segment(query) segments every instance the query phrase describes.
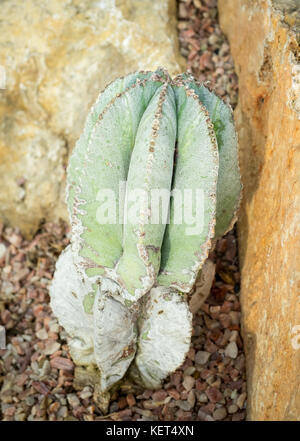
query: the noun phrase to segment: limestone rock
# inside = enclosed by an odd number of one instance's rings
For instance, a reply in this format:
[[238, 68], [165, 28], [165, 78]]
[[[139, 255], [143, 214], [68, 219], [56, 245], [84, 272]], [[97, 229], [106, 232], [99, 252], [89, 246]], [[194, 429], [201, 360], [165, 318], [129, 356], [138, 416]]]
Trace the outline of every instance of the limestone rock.
[[183, 60], [178, 54], [176, 28], [176, 5], [175, 0], [62, 0], [50, 0], [33, 1], [10, 0], [1, 2], [0, 17], [0, 68], [2, 81], [6, 72], [6, 88], [0, 90], [0, 220], [20, 228], [28, 237], [34, 232], [42, 219], [53, 220], [67, 217], [64, 200], [65, 170], [69, 154], [82, 130], [88, 110], [103, 87], [117, 77], [138, 69], [153, 69], [160, 65], [166, 67], [172, 76], [184, 70]]
[[243, 335], [246, 350], [248, 381], [248, 420], [300, 420], [300, 210], [300, 136], [299, 132], [300, 102], [299, 94], [300, 88], [299, 44], [299, 19], [296, 14], [299, 6], [298, 0], [255, 0], [219, 0], [219, 7], [221, 26], [229, 39], [239, 81], [239, 102], [235, 113], [241, 152], [240, 162], [244, 192], [239, 225], [242, 286]]

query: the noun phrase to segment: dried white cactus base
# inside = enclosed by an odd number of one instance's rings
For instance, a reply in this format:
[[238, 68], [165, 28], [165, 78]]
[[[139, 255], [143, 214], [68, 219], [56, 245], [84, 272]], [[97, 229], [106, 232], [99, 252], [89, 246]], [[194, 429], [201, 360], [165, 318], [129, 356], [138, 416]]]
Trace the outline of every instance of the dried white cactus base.
[[192, 330], [192, 315], [189, 310], [188, 306], [182, 295], [171, 288], [159, 287], [154, 287], [147, 295], [143, 303], [141, 315], [139, 321], [139, 330], [138, 349], [132, 373], [136, 380], [141, 382], [146, 388], [159, 388], [163, 379], [169, 374], [174, 371], [182, 364], [189, 349], [190, 345]]
[[51, 306], [60, 323], [66, 330], [70, 337], [68, 342], [73, 360], [77, 365], [97, 365], [100, 372], [100, 382], [101, 390], [106, 391], [114, 384], [122, 378], [135, 356], [138, 330], [136, 324], [137, 317], [139, 312], [138, 325], [139, 329], [138, 350], [135, 362], [140, 380], [144, 386], [152, 388], [159, 387], [163, 378], [173, 371], [182, 363], [189, 348], [192, 329], [192, 315], [182, 295], [174, 290], [163, 287], [155, 287], [144, 297], [140, 313], [138, 308], [128, 308], [111, 296], [117, 294], [118, 287], [116, 283], [108, 279], [102, 279], [101, 286], [97, 286], [90, 314], [86, 312], [83, 305], [87, 303], [86, 296], [93, 295], [93, 284], [89, 279], [81, 280], [75, 267], [70, 246], [61, 255], [57, 262], [55, 275], [51, 289]]
[[94, 353], [93, 332], [94, 324], [92, 315], [88, 314], [84, 311], [83, 303], [85, 296], [90, 296], [93, 291], [92, 283], [89, 279], [82, 280], [77, 272], [74, 264], [72, 251], [69, 245], [61, 254], [56, 264], [56, 269], [53, 281], [50, 289], [51, 307], [59, 322], [65, 329], [69, 336], [68, 342], [71, 355], [75, 363], [81, 365], [96, 364]]
[[118, 287], [116, 283], [107, 279], [101, 279], [101, 286], [88, 278], [82, 280], [75, 266], [71, 248], [69, 245], [62, 253], [57, 261], [55, 274], [50, 291], [51, 299], [51, 306], [60, 323], [65, 329], [69, 336], [68, 342], [72, 358], [77, 365], [86, 366], [96, 364], [100, 372], [100, 382], [102, 391], [106, 391], [124, 375], [135, 355], [137, 334], [136, 327], [136, 314], [134, 308], [130, 310], [112, 297], [112, 295], [117, 295]]
[[94, 319], [94, 352], [97, 365], [100, 371], [101, 390], [106, 391], [124, 376], [135, 355], [137, 334], [136, 323], [136, 313], [125, 306], [118, 301], [111, 297], [108, 291], [102, 290], [103, 285], [105, 285], [105, 278], [101, 286], [101, 291], [97, 293], [93, 309]]

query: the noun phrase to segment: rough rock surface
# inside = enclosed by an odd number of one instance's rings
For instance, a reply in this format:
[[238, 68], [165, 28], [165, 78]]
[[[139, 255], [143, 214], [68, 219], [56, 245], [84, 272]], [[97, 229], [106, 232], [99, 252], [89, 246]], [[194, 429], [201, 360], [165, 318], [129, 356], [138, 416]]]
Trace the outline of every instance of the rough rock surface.
[[65, 168], [69, 154], [83, 127], [84, 121], [89, 108], [103, 87], [117, 77], [138, 69], [152, 69], [160, 65], [165, 66], [172, 75], [184, 70], [184, 64], [177, 48], [178, 40], [176, 33], [176, 0], [97, 0], [75, 0], [27, 1], [11, 0], [1, 2], [0, 19], [0, 65], [3, 76], [3, 65], [6, 73], [6, 88], [0, 90], [0, 219], [13, 226], [18, 226], [28, 237], [34, 232], [42, 219], [53, 220], [67, 217], [64, 201]]
[[241, 154], [240, 162], [244, 187], [244, 193], [239, 225], [242, 290], [243, 332], [247, 361], [248, 397], [248, 420], [300, 420], [300, 289], [300, 185], [299, 172], [300, 168], [299, 99], [300, 76], [299, 57], [299, 16], [299, 5], [297, 1], [238, 0], [231, 2], [219, 0], [220, 23], [231, 44], [231, 50], [239, 80], [239, 103], [234, 113], [239, 135]]

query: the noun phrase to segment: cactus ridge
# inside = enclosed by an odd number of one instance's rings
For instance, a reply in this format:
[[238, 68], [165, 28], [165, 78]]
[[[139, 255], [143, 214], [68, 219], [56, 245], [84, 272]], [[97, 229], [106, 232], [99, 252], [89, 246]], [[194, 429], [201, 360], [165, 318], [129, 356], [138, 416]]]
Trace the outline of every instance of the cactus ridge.
[[[152, 188], [156, 186], [170, 190], [172, 177], [176, 130], [174, 122], [176, 117], [175, 106], [175, 98], [172, 89], [167, 82], [157, 90], [142, 118], [137, 135], [135, 146], [133, 151], [131, 164], [139, 164], [144, 173], [137, 173], [136, 167], [130, 167], [128, 177], [128, 190], [141, 187], [150, 198]], [[116, 271], [119, 276], [118, 280], [123, 287], [122, 277], [126, 277], [127, 285], [132, 287], [131, 292], [136, 300], [149, 291], [155, 282], [160, 263], [160, 250], [165, 230], [165, 224], [153, 225], [149, 222], [151, 215], [151, 206], [148, 199], [142, 202], [137, 226], [130, 224], [124, 225], [124, 253], [120, 260]], [[133, 259], [136, 263], [134, 271], [131, 265]], [[144, 124], [149, 125], [149, 135]], [[164, 174], [161, 173], [162, 162], [164, 166]], [[127, 290], [122, 292], [126, 296]], [[174, 124], [169, 124], [170, 119]], [[167, 133], [167, 142], [165, 133]], [[145, 135], [147, 140], [145, 144]]]
[[[197, 120], [198, 124], [194, 128], [195, 132], [205, 130], [206, 133], [202, 133], [202, 138], [206, 139], [207, 143], [206, 150], [202, 149], [204, 143], [201, 144], [197, 137], [194, 144], [191, 147], [186, 161], [185, 158], [181, 161], [180, 156], [180, 132], [178, 135], [178, 163], [175, 168], [174, 175], [174, 185], [182, 190], [186, 186], [194, 187], [199, 184], [196, 180], [188, 180], [187, 176], [193, 171], [195, 160], [200, 164], [199, 176], [205, 174], [201, 168], [201, 160], [203, 156], [209, 164], [210, 173], [206, 173], [208, 180], [208, 185], [205, 189], [205, 201], [207, 208], [207, 217], [204, 234], [197, 235], [185, 236], [184, 232], [186, 225], [176, 225], [171, 222], [167, 227], [165, 241], [162, 247], [162, 259], [161, 270], [157, 280], [160, 285], [173, 287], [187, 293], [191, 290], [199, 270], [208, 256], [209, 249], [211, 248], [211, 240], [214, 235], [215, 220], [216, 190], [218, 174], [218, 152], [216, 139], [212, 123], [211, 123], [208, 112], [192, 89], [188, 88], [180, 75], [173, 80], [173, 86], [179, 91], [186, 94], [186, 101], [189, 102], [188, 108], [194, 104], [196, 108], [195, 114], [201, 116], [201, 120]], [[186, 167], [184, 179], [180, 181], [180, 177], [183, 167]], [[189, 123], [189, 132], [191, 132], [194, 121]], [[174, 207], [171, 203], [171, 221], [174, 211]], [[178, 126], [178, 130], [180, 130], [180, 117], [179, 115]], [[183, 254], [188, 247], [188, 251], [187, 255]], [[177, 174], [179, 182], [177, 185]], [[190, 247], [186, 246], [190, 243]]]
[[215, 236], [216, 240], [232, 229], [237, 219], [237, 213], [240, 205], [242, 192], [242, 185], [240, 181], [240, 173], [238, 153], [238, 142], [233, 120], [233, 114], [231, 106], [211, 90], [211, 88], [198, 81], [190, 74], [181, 74], [184, 83], [197, 94], [200, 100], [208, 110], [217, 138], [219, 154], [219, 167], [217, 191], [217, 206]]
[[[135, 90], [139, 90], [139, 95], [143, 94], [142, 90], [148, 85], [155, 90], [160, 84], [147, 79], [134, 83], [113, 97], [100, 113], [89, 135], [89, 139], [77, 171], [76, 179], [78, 184], [75, 188], [75, 195], [71, 214], [72, 230], [73, 235], [72, 244], [76, 244], [76, 250], [74, 250], [78, 256], [79, 264], [89, 275], [104, 274], [106, 267], [113, 268], [122, 254], [122, 241], [123, 227], [118, 224], [100, 226], [96, 221], [97, 190], [108, 185], [117, 195], [119, 180], [126, 180], [134, 140], [128, 139], [127, 145], [121, 145], [125, 151], [123, 155], [120, 149], [111, 150], [109, 145], [105, 158], [99, 147], [98, 133], [104, 132], [106, 121], [110, 122], [109, 113], [113, 108], [117, 109], [121, 100], [126, 106], [127, 98]], [[95, 162], [100, 166], [91, 170], [91, 165]], [[87, 209], [91, 210], [94, 215], [87, 216]], [[140, 113], [143, 112], [143, 105], [140, 100]], [[105, 173], [103, 180], [98, 176]], [[137, 121], [133, 121], [136, 125], [134, 133], [137, 129]], [[159, 80], [160, 77], [156, 75], [155, 79]], [[151, 99], [151, 93], [146, 99]], [[118, 140], [122, 140], [121, 133]], [[119, 141], [115, 139], [116, 145]], [[117, 156], [117, 161], [113, 156]], [[90, 189], [94, 190], [93, 194]]]
[[[189, 348], [193, 319], [186, 300], [196, 278], [216, 240], [233, 227], [241, 197], [237, 141], [231, 108], [202, 83], [197, 82], [189, 72], [171, 78], [165, 69], [159, 68], [155, 71], [137, 71], [113, 81], [99, 95], [87, 118], [84, 129], [71, 156], [67, 171], [67, 202], [72, 229], [71, 243], [59, 258], [50, 292], [52, 309], [69, 335], [70, 352], [76, 364], [98, 366], [100, 373], [100, 388], [104, 393], [120, 380], [128, 370], [133, 379], [147, 387], [157, 388], [165, 377], [182, 363]], [[160, 213], [159, 222], [151, 222], [155, 212], [151, 199], [153, 190], [167, 191], [167, 219]], [[137, 189], [145, 192], [136, 205], [131, 198], [131, 191]], [[114, 216], [116, 222], [99, 222], [99, 215]], [[115, 196], [116, 209], [109, 212], [108, 199]], [[119, 222], [128, 218], [136, 210], [135, 222]], [[189, 191], [194, 192], [192, 198], [185, 206]], [[125, 188], [120, 189], [120, 182], [126, 183]], [[174, 199], [180, 193], [179, 202]], [[190, 206], [189, 213], [184, 212]]]

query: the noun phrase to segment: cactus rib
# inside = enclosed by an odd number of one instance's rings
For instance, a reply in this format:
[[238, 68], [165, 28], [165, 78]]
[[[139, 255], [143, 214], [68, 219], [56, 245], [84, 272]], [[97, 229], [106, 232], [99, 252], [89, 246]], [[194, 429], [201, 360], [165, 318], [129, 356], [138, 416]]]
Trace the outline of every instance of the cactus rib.
[[[170, 223], [167, 227], [162, 248], [162, 256], [161, 269], [158, 279], [158, 283], [164, 286], [170, 286], [184, 292], [190, 292], [198, 272], [207, 257], [214, 233], [215, 220], [216, 192], [218, 165], [218, 153], [216, 140], [212, 125], [207, 111], [201, 103], [197, 95], [183, 83], [180, 77], [173, 80], [177, 104], [178, 124], [177, 146], [178, 150], [174, 174], [174, 181], [172, 190], [180, 190], [182, 195], [185, 189], [201, 190], [203, 197], [201, 210], [204, 214], [201, 231], [190, 235], [186, 235], [186, 229], [190, 227], [183, 221], [181, 225], [176, 225], [173, 220], [175, 211], [173, 199], [171, 203], [171, 210]], [[191, 111], [194, 115], [193, 120], [189, 117]]]

